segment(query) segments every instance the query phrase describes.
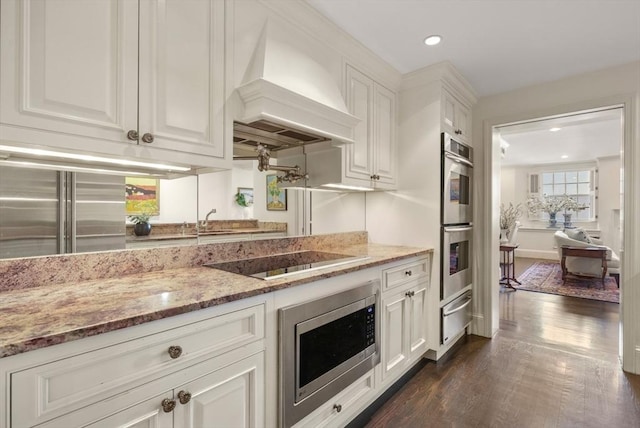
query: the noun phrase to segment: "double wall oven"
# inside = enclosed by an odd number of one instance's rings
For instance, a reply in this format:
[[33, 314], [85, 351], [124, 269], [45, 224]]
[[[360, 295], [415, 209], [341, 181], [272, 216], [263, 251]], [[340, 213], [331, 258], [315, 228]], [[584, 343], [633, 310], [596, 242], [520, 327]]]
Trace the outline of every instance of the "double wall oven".
[[441, 303], [441, 344], [445, 345], [467, 327], [471, 321], [471, 291], [461, 292], [472, 283], [472, 260], [473, 242], [472, 215], [473, 209], [472, 200], [473, 178], [473, 149], [446, 133], [441, 133], [442, 148], [441, 203], [441, 285], [440, 293]]

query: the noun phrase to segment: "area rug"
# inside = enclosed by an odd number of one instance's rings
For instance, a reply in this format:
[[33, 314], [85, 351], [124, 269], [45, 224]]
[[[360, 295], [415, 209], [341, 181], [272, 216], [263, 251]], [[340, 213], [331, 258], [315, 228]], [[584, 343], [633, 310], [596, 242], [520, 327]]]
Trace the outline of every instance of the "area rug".
[[569, 278], [563, 286], [561, 267], [560, 263], [556, 262], [535, 262], [517, 279], [523, 284], [519, 285], [515, 284], [516, 289], [552, 294], [618, 303], [619, 303], [619, 290], [613, 277], [605, 277], [605, 288], [602, 290], [602, 282], [598, 279], [579, 279]]

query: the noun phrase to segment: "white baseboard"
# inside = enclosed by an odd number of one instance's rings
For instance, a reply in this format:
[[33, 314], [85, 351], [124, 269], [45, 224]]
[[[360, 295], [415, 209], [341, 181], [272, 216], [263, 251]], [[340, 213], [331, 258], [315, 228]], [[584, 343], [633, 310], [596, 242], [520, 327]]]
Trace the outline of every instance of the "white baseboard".
[[532, 258], [545, 259], [558, 261], [558, 255], [556, 251], [533, 250], [527, 249], [515, 249], [515, 257]]

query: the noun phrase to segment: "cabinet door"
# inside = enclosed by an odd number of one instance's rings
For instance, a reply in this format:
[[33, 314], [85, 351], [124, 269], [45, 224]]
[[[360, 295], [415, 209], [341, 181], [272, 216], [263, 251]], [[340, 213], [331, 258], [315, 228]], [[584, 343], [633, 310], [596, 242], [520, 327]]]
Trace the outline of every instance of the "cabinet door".
[[[1, 7], [0, 110], [0, 123], [18, 126], [3, 130], [4, 137], [18, 141], [30, 141], [29, 136], [24, 137], [25, 129], [54, 131], [56, 138], [64, 140], [64, 135], [83, 136], [131, 144], [126, 135], [128, 130], [137, 128], [138, 30], [137, 2], [126, 0], [93, 0], [87, 1], [65, 0], [2, 0]], [[52, 145], [58, 144], [41, 136], [34, 143]]]
[[407, 329], [409, 305], [409, 300], [405, 290], [403, 291], [383, 298], [382, 351], [381, 359], [382, 361], [383, 379], [401, 371], [408, 359], [409, 345], [408, 347], [409, 333]]
[[363, 74], [347, 65], [346, 74], [346, 99], [349, 112], [361, 120], [355, 128], [354, 137], [354, 144], [346, 145], [345, 168], [345, 174], [347, 177], [370, 181], [373, 169], [372, 134], [372, 128], [373, 84], [372, 80]]
[[[170, 412], [165, 412], [162, 407], [162, 400], [172, 398], [171, 392], [156, 396], [127, 409], [119, 412], [109, 417], [96, 422], [87, 426], [91, 428], [110, 428], [114, 427], [129, 428], [173, 428], [173, 414]], [[56, 425], [56, 420], [53, 420], [51, 427], [59, 426], [66, 426], [64, 425]]]
[[[265, 393], [264, 376], [264, 353], [260, 353], [235, 363], [175, 389], [175, 395], [178, 403], [175, 409], [175, 427], [232, 427], [236, 428], [264, 426], [265, 417], [264, 412]], [[183, 405], [179, 401], [181, 392], [191, 394], [190, 400]]]
[[382, 183], [395, 185], [397, 152], [395, 140], [395, 94], [389, 90], [375, 83], [374, 104], [374, 140], [375, 174], [380, 177], [376, 181]]
[[411, 289], [410, 307], [409, 344], [410, 348], [409, 353], [411, 359], [418, 357], [426, 351], [427, 336], [426, 319], [426, 294], [427, 289], [425, 283]]
[[442, 122], [443, 130], [460, 140], [464, 142], [468, 142], [471, 129], [471, 114], [469, 109], [464, 105], [458, 101], [455, 97], [445, 90], [443, 90], [441, 105], [442, 113]]
[[148, 133], [154, 137], [150, 147], [217, 157], [224, 157], [223, 119], [224, 85], [224, 2], [215, 0], [140, 0], [140, 72], [139, 131], [141, 144], [145, 144], [143, 136]]

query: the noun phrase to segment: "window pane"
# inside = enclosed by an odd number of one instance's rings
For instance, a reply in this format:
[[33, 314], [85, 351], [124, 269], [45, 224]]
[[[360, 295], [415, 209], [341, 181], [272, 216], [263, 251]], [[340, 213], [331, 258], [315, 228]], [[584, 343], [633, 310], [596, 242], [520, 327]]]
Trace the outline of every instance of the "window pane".
[[543, 194], [547, 195], [551, 195], [553, 192], [553, 185], [543, 185]]
[[589, 182], [590, 180], [590, 171], [580, 171], [578, 174], [578, 181], [583, 182]]
[[563, 172], [557, 172], [555, 173], [554, 174], [554, 182], [557, 183], [563, 183], [564, 181], [564, 177], [565, 173]]
[[592, 197], [584, 195], [586, 196], [578, 196], [577, 199], [578, 203], [582, 205], [587, 205], [591, 206], [591, 198]]
[[576, 183], [578, 180], [578, 173], [574, 171], [570, 172], [567, 172], [566, 175], [566, 182], [569, 183]]
[[542, 176], [542, 180], [543, 184], [552, 184], [553, 182], [553, 174], [551, 173], [543, 173]]
[[566, 191], [568, 195], [576, 195], [578, 192], [578, 185], [576, 184], [567, 184], [566, 187]]
[[590, 192], [590, 188], [589, 183], [579, 183], [578, 186], [578, 193], [581, 194], [589, 194]]
[[565, 185], [563, 184], [557, 184], [555, 185], [554, 186], [554, 190], [553, 194], [556, 195], [563, 195], [565, 192]]

